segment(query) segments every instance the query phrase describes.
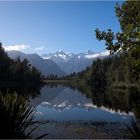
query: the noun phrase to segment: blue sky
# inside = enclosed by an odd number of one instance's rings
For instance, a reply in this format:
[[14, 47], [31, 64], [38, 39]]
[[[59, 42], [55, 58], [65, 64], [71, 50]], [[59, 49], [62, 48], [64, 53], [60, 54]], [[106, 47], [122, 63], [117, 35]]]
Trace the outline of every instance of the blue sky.
[[89, 2], [83, 1], [79, 2], [73, 1], [46, 1], [38, 2], [40, 1], [32, 2], [25, 1], [23, 2], [0, 2], [0, 39], [5, 47], [10, 50], [15, 49], [28, 53], [36, 53], [40, 54], [54, 52], [57, 50], [61, 50], [69, 52], [75, 52], [73, 53], [83, 52], [88, 50], [92, 50], [95, 52], [100, 52], [105, 50], [104, 42], [100, 42], [96, 39], [95, 34], [95, 29], [98, 28], [102, 30], [111, 29], [116, 32], [120, 30], [118, 21], [114, 11], [114, 7], [117, 1], [87, 1]]

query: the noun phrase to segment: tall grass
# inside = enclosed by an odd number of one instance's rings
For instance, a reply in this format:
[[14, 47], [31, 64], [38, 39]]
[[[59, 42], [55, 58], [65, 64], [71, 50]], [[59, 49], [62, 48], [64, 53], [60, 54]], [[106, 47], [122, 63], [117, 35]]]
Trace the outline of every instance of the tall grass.
[[[38, 122], [36, 121], [34, 121], [34, 117], [35, 109], [31, 107], [28, 101], [23, 97], [14, 93], [15, 94], [11, 93], [3, 94], [0, 91], [0, 138], [3, 139], [12, 139], [12, 138], [16, 139], [20, 139], [31, 138], [32, 133], [40, 124], [36, 126], [33, 125], [36, 123]], [[46, 136], [45, 135], [38, 137], [40, 138], [44, 136]], [[30, 127], [33, 129], [28, 129]]]

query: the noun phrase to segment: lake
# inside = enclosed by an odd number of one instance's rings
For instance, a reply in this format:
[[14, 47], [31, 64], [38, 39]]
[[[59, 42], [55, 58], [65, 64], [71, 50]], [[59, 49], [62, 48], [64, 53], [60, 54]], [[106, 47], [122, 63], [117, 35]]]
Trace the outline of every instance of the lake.
[[[95, 138], [100, 138], [98, 139], [105, 138], [107, 139], [112, 138], [128, 138], [130, 134], [124, 123], [130, 125], [130, 118], [133, 117], [139, 125], [140, 111], [140, 93], [138, 88], [134, 87], [127, 88], [123, 88], [108, 86], [105, 90], [94, 88], [88, 85], [81, 85], [59, 84], [47, 84], [42, 87], [30, 88], [25, 87], [17, 88], [9, 88], [9, 91], [15, 91], [19, 94], [25, 96], [29, 100], [31, 104], [36, 110], [34, 117], [34, 119], [44, 123], [40, 127], [33, 132], [33, 139], [40, 135], [48, 133], [48, 134], [45, 138], [54, 138], [66, 139], [70, 138], [75, 139], [90, 138], [88, 139]], [[6, 94], [7, 88], [0, 89]]]
[[[106, 93], [96, 93], [89, 89], [89, 87], [84, 87], [83, 86], [84, 90], [67, 86], [61, 85], [47, 85], [42, 87], [40, 91], [40, 95], [32, 99], [31, 100], [31, 104], [36, 108], [36, 112], [35, 117], [37, 120], [45, 122], [49, 121], [49, 122], [40, 127], [36, 132], [36, 134], [41, 134], [46, 133], [46, 130], [50, 135], [45, 138], [100, 138], [101, 131], [104, 131], [103, 138], [112, 138], [109, 136], [120, 134], [120, 130], [123, 131], [125, 128], [123, 124], [124, 122], [130, 125], [130, 117], [136, 118], [139, 113], [137, 106], [134, 106], [133, 98], [130, 96], [131, 90], [121, 90], [115, 89], [115, 92], [111, 91]], [[99, 130], [97, 137], [92, 136], [92, 131], [96, 125]], [[106, 136], [105, 134], [112, 129], [115, 130]], [[85, 132], [91, 130], [90, 135]], [[82, 129], [82, 132], [79, 133], [79, 129]], [[84, 136], [81, 136], [81, 133], [85, 133]], [[78, 131], [78, 135], [74, 133]], [[111, 128], [108, 131], [107, 128]], [[74, 131], [73, 133], [73, 129], [77, 129]], [[88, 92], [83, 93], [87, 90]], [[120, 138], [119, 136], [115, 138]], [[135, 102], [136, 104], [136, 99]], [[118, 128], [118, 133], [117, 131]]]
[[40, 95], [32, 100], [32, 105], [37, 108], [35, 109], [37, 110], [36, 115], [39, 120], [45, 120], [64, 121], [86, 121], [105, 122], [129, 122], [130, 116], [134, 116], [134, 112], [130, 112], [120, 111], [120, 109], [116, 110], [103, 106], [99, 107], [94, 102], [93, 103], [91, 98], [87, 98], [86, 95], [83, 94], [77, 90], [74, 90], [68, 87], [62, 86], [63, 85], [59, 85], [56, 87], [48, 87], [46, 86], [42, 87]]

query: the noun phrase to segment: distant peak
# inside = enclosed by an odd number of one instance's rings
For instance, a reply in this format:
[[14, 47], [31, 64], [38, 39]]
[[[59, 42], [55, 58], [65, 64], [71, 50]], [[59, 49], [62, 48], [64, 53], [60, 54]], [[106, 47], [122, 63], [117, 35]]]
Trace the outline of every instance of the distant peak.
[[58, 50], [58, 52], [64, 52], [62, 50]]
[[56, 51], [55, 54], [66, 54], [64, 51], [60, 50], [58, 51]]
[[88, 50], [88, 51], [84, 53], [86, 54], [94, 54], [94, 51]]

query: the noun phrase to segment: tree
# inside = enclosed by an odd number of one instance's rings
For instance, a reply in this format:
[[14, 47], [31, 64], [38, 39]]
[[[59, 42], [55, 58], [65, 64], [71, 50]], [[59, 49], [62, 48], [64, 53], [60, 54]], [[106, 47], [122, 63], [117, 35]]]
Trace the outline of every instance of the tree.
[[0, 82], [4, 83], [3, 82], [3, 81], [6, 82], [18, 82], [16, 83], [23, 85], [21, 84], [32, 83], [41, 83], [41, 81], [43, 77], [39, 71], [34, 67], [33, 68], [27, 59], [24, 59], [22, 62], [18, 56], [18, 58], [14, 60], [15, 59], [10, 59], [7, 54], [4, 50], [2, 46], [2, 43], [0, 43]]
[[107, 46], [107, 50], [111, 51], [110, 52], [110, 54], [112, 54], [116, 52], [122, 52], [126, 54], [127, 54], [127, 59], [131, 64], [131, 66], [133, 70], [133, 74], [138, 78], [140, 78], [140, 2], [138, 1], [126, 1], [121, 5], [116, 4], [115, 11], [119, 21], [121, 29], [121, 32], [114, 33], [111, 29], [109, 29], [106, 31], [101, 31], [98, 29], [95, 30], [97, 39], [100, 41], [104, 39], [106, 43], [104, 44]]
[[3, 48], [2, 49], [2, 44], [0, 41], [0, 79], [2, 80], [6, 80], [8, 77], [8, 68], [10, 63], [10, 59], [7, 54], [7, 52], [6, 54]]

